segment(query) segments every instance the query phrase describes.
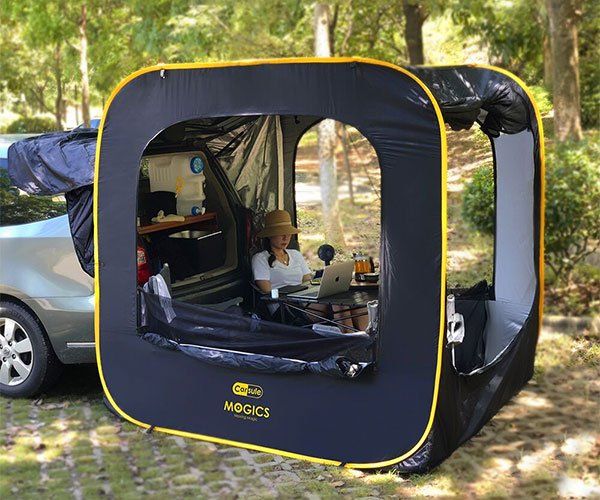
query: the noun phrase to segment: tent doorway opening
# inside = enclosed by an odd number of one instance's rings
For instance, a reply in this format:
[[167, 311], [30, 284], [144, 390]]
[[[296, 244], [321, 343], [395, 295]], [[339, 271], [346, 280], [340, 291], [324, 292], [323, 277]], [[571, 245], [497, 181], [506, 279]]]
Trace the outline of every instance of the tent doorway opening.
[[[193, 119], [170, 126], [149, 142], [141, 157], [137, 203], [137, 234], [138, 284], [140, 288], [140, 328], [153, 324], [152, 331], [167, 330], [181, 341], [186, 332], [175, 332], [172, 326], [157, 326], [157, 315], [162, 317], [164, 307], [147, 295], [158, 291], [147, 281], [151, 276], [160, 274], [169, 291], [170, 304], [179, 319], [188, 316], [189, 328], [194, 329], [193, 306], [238, 315], [242, 323], [249, 318], [288, 327], [335, 334], [351, 334], [341, 345], [348, 344], [355, 334], [363, 335], [370, 325], [369, 318], [377, 315], [379, 256], [381, 215], [379, 162], [373, 146], [354, 128], [334, 121], [312, 116], [261, 115]], [[305, 275], [299, 283], [279, 288], [283, 294], [276, 301], [257, 286], [254, 256], [269, 250], [269, 238], [260, 238], [266, 214], [274, 210], [286, 210], [301, 234], [292, 236], [286, 253], [299, 256], [309, 268], [310, 280]], [[300, 301], [286, 288], [297, 285], [303, 289], [317, 285], [319, 279], [330, 282], [328, 264], [356, 271], [348, 274], [346, 286], [310, 301]], [[358, 344], [334, 352], [349, 355], [352, 361], [367, 364], [374, 362], [376, 349], [372, 338], [358, 337]], [[330, 158], [325, 160], [317, 154], [317, 129], [322, 123], [331, 128]], [[219, 349], [243, 351], [238, 340], [219, 344]], [[333, 216], [341, 232], [332, 237], [328, 223]], [[329, 161], [329, 178], [324, 182], [323, 161]], [[328, 260], [321, 251], [328, 244], [334, 249]], [[341, 273], [334, 281], [347, 279]], [[314, 356], [304, 353], [303, 361]], [[254, 329], [251, 320], [247, 329]]]

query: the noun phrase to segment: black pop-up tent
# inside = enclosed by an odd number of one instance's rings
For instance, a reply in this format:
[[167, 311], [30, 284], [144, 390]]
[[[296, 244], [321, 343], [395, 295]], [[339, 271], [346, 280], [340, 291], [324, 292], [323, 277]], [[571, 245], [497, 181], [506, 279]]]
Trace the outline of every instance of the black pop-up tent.
[[[475, 433], [531, 378], [542, 305], [543, 217], [543, 140], [540, 116], [523, 82], [501, 69], [479, 66], [401, 68], [380, 61], [351, 58], [291, 59], [228, 63], [166, 65], [143, 69], [124, 80], [112, 94], [106, 106], [99, 133], [94, 190], [97, 361], [106, 397], [117, 413], [135, 424], [165, 432], [331, 464], [359, 468], [397, 467], [401, 471], [424, 471], [438, 464]], [[348, 337], [273, 323], [247, 314], [222, 312], [136, 290], [136, 196], [140, 159], [149, 142], [171, 126], [196, 119], [195, 126], [244, 117], [269, 118], [276, 125], [262, 129], [277, 147], [271, 161], [262, 162], [268, 173], [254, 169], [249, 177], [267, 176], [271, 180], [243, 183], [249, 207], [269, 209], [264, 196], [282, 200], [282, 206], [294, 213], [294, 158], [298, 140], [308, 127], [327, 117], [356, 127], [376, 150], [381, 170], [381, 274], [377, 328]], [[494, 280], [466, 290], [446, 291], [446, 124], [455, 129], [470, 128], [476, 121], [491, 139], [496, 185]], [[236, 139], [230, 129], [213, 139], [222, 151]], [[445, 309], [452, 291], [456, 316]], [[356, 351], [369, 351], [375, 358], [358, 359]], [[140, 332], [139, 305], [144, 305]]]

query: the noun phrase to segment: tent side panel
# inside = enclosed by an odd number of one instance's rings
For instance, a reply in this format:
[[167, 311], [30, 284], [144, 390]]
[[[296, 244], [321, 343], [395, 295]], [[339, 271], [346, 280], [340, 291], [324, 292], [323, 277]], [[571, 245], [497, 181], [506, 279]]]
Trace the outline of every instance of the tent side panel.
[[544, 159], [542, 122], [536, 106], [522, 82], [506, 72], [487, 67], [469, 67], [419, 68], [415, 71], [429, 84], [441, 107], [446, 120], [454, 128], [470, 128], [477, 118], [494, 142], [498, 189], [495, 270], [495, 300], [487, 300], [488, 325], [485, 333], [490, 337], [484, 367], [467, 374], [457, 373], [448, 350], [444, 351], [443, 370], [439, 404], [433, 428], [425, 444], [414, 456], [398, 465], [400, 471], [425, 471], [442, 462], [460, 445], [478, 432], [533, 376], [535, 354], [540, 325], [543, 296], [543, 197]]

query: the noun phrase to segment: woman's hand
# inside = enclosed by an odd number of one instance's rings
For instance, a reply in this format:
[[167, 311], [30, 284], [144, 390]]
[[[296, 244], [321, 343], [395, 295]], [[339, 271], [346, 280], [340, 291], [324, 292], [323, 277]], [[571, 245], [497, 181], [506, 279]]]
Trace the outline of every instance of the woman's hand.
[[309, 274], [307, 274], [303, 275], [302, 279], [302, 283], [308, 282], [312, 280], [313, 276], [310, 272]]

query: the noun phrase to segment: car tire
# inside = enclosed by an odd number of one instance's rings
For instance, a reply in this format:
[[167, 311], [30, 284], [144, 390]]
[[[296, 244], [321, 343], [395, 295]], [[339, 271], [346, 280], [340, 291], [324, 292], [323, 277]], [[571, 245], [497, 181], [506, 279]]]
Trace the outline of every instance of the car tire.
[[3, 300], [0, 304], [0, 394], [9, 397], [31, 397], [43, 392], [56, 382], [63, 366], [58, 359], [40, 322], [33, 314], [21, 305]]

